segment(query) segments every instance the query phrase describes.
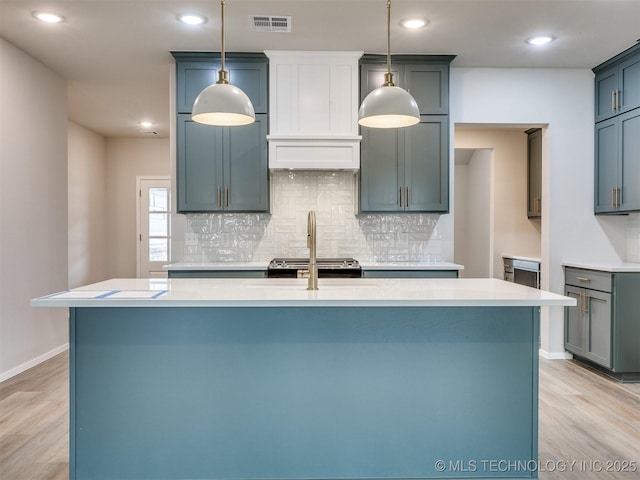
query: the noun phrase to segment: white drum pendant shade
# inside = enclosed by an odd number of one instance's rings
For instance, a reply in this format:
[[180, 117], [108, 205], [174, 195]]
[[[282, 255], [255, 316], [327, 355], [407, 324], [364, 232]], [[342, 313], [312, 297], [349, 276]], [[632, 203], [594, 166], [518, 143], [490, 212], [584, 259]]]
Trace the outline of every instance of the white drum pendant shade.
[[255, 121], [255, 114], [253, 106], [248, 96], [239, 88], [231, 84], [217, 83], [209, 86], [202, 91], [195, 100], [192, 111], [192, 119], [197, 122], [210, 125], [225, 126], [238, 126], [250, 124]]
[[358, 115], [359, 119], [358, 123], [362, 126], [376, 128], [396, 128], [407, 127], [419, 123], [420, 119], [420, 114], [418, 106], [414, 98], [405, 90], [396, 86], [382, 86], [370, 92], [361, 104]]

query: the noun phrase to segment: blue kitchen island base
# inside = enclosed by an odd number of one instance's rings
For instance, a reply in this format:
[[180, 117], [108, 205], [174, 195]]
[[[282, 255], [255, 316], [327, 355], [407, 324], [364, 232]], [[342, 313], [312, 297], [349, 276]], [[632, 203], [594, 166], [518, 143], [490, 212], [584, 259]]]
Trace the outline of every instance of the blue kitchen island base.
[[71, 479], [324, 479], [537, 478], [538, 307], [303, 307], [147, 307], [71, 307]]

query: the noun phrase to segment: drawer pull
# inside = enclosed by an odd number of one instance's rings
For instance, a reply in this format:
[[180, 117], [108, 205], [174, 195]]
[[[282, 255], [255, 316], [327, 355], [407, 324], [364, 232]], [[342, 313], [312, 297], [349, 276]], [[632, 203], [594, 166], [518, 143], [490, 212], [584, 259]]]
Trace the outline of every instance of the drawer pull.
[[586, 282], [590, 282], [591, 280], [590, 278], [586, 277], [576, 277], [577, 280]]

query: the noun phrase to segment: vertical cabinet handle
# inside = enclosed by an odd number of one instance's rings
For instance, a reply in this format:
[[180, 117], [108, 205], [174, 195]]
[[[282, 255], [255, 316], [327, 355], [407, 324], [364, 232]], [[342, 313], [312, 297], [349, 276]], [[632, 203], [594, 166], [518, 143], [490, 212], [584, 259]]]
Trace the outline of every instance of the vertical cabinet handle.
[[402, 207], [403, 205], [403, 191], [402, 187], [399, 187], [399, 206]]
[[221, 200], [221, 188], [219, 185], [217, 188], [217, 204], [219, 208], [222, 207]]
[[613, 187], [612, 190], [611, 195], [611, 199], [612, 207], [616, 208], [621, 206], [621, 188], [619, 187]]
[[406, 188], [406, 206], [409, 207], [410, 203], [410, 191], [408, 185]]
[[620, 90], [616, 90], [615, 93], [615, 98], [616, 104], [615, 102], [616, 110], [618, 110], [621, 108], [620, 105], [620, 94], [621, 94]]
[[229, 191], [228, 186], [225, 186], [225, 207], [229, 207]]
[[611, 110], [614, 111], [616, 110], [616, 90], [613, 90], [611, 93]]

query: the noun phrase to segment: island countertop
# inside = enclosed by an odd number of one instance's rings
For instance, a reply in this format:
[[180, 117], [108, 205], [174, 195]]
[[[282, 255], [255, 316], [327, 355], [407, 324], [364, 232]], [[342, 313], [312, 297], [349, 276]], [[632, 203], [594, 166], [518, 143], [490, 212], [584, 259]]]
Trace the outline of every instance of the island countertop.
[[319, 279], [319, 291], [307, 291], [307, 279], [243, 279], [175, 278], [171, 279], [113, 279], [40, 297], [32, 300], [31, 305], [37, 307], [253, 307], [322, 306], [329, 307], [396, 306], [400, 307], [431, 306], [576, 306], [576, 300], [560, 295], [496, 279]]

